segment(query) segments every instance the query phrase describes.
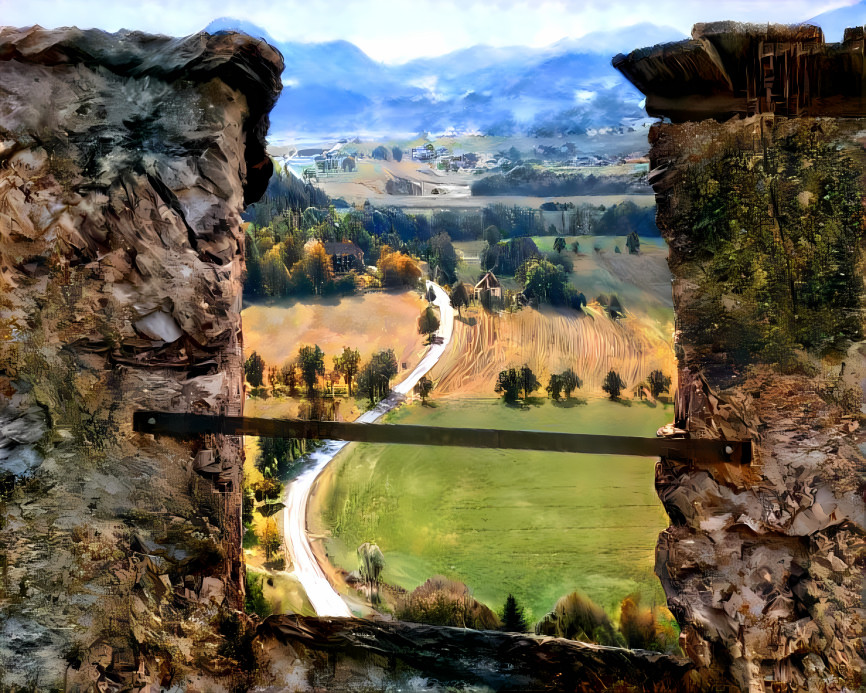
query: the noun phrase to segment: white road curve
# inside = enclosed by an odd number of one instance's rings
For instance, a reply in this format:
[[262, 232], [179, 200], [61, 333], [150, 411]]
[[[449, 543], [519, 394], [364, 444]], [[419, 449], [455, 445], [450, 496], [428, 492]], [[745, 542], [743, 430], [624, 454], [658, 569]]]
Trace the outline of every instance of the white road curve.
[[[316, 450], [307, 455], [308, 467], [288, 485], [285, 492], [283, 516], [284, 536], [287, 548], [293, 562], [293, 572], [301, 583], [317, 616], [348, 617], [352, 615], [348, 607], [326, 577], [313, 552], [306, 530], [306, 517], [308, 501], [316, 479], [341, 449], [349, 443], [342, 441], [327, 440]], [[427, 288], [432, 287], [436, 297], [433, 303], [440, 309], [440, 327], [436, 334], [439, 339], [431, 345], [417, 366], [409, 375], [393, 388], [391, 394], [357, 419], [358, 423], [374, 423], [399, 404], [418, 382], [436, 363], [445, 351], [453, 334], [454, 312], [447, 294], [438, 284], [428, 281]]]

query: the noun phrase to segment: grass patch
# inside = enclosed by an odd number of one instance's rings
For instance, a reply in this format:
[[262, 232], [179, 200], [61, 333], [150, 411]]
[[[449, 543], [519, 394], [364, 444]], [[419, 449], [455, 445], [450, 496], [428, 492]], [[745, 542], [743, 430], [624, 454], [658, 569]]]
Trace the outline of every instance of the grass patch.
[[[526, 607], [530, 620], [538, 620], [564, 595], [580, 589], [614, 616], [623, 598], [637, 591], [647, 603], [663, 603], [664, 597], [653, 571], [656, 537], [668, 523], [653, 486], [653, 459], [536, 452], [371, 445], [349, 445], [333, 464], [321, 496], [314, 498], [310, 519], [313, 531], [331, 531], [326, 550], [335, 564], [348, 570], [356, 570], [355, 548], [366, 540], [377, 543], [386, 555], [385, 580], [411, 590], [436, 573], [468, 584], [478, 599], [498, 611], [510, 592]], [[672, 419], [672, 408], [635, 403], [630, 407], [595, 398], [584, 406], [564, 407], [547, 402], [524, 409], [505, 406], [497, 400], [439, 401], [437, 407], [405, 406], [388, 417], [391, 423], [540, 430], [647, 436]]]

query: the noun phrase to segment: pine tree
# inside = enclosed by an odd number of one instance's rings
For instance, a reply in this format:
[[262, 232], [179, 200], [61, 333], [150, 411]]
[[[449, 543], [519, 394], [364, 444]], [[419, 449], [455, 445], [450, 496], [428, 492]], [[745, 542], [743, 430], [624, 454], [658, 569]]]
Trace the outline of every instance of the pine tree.
[[502, 622], [501, 630], [506, 632], [523, 633], [527, 631], [528, 627], [524, 613], [523, 607], [520, 607], [512, 594], [509, 594], [504, 605], [501, 618]]

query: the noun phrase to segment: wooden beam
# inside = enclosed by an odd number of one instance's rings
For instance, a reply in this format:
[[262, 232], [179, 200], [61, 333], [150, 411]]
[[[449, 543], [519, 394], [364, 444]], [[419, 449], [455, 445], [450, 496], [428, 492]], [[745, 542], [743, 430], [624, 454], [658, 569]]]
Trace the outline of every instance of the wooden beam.
[[535, 431], [355, 423], [206, 415], [149, 411], [133, 413], [133, 427], [136, 432], [185, 438], [206, 434], [243, 435], [266, 437], [320, 439], [392, 444], [533, 450], [556, 452], [678, 458], [704, 462], [750, 464], [752, 457], [752, 441], [729, 441], [708, 439], [650, 438]]

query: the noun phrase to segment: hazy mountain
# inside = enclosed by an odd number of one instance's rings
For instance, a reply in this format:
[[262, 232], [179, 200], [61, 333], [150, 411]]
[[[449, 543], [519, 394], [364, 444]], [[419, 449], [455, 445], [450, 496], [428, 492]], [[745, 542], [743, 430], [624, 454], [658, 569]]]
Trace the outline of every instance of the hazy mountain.
[[837, 9], [823, 13], [807, 21], [807, 23], [819, 26], [823, 29], [827, 42], [837, 42], [842, 40], [845, 28], [866, 25], [866, 1], [862, 1], [854, 5]]
[[396, 66], [377, 62], [346, 40], [321, 43], [282, 42], [274, 40], [266, 31], [248, 22], [223, 17], [208, 24], [207, 31], [235, 29], [264, 38], [281, 51], [285, 59], [284, 92], [271, 117], [273, 135], [341, 135], [455, 130], [478, 130], [490, 134], [542, 131], [546, 134], [577, 134], [591, 127], [614, 126], [626, 120], [643, 118], [642, 96], [610, 66], [610, 57], [620, 51], [685, 38], [678, 30], [647, 24], [636, 25], [618, 32], [597, 32], [578, 39], [563, 40], [544, 48], [475, 46], [432, 58], [419, 58]]

